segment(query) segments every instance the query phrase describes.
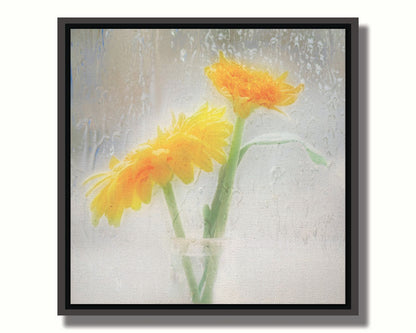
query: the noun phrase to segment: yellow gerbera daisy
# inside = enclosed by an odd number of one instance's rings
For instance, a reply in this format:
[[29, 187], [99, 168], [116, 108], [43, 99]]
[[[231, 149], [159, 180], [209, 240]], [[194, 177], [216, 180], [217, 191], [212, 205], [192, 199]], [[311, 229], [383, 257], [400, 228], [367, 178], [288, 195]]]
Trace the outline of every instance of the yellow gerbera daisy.
[[226, 59], [223, 53], [219, 52], [219, 62], [205, 68], [206, 75], [211, 79], [218, 91], [226, 97], [232, 99], [235, 111], [242, 118], [247, 118], [254, 109], [260, 106], [276, 110], [284, 114], [284, 113], [276, 107], [289, 105], [295, 102], [299, 93], [303, 90], [303, 83], [295, 87], [284, 82], [288, 75], [287, 71], [278, 78], [274, 78], [267, 72], [250, 69], [236, 62]]
[[208, 172], [213, 170], [212, 158], [222, 165], [226, 162], [226, 156], [223, 149], [227, 144], [226, 140], [232, 132], [232, 124], [223, 118], [226, 108], [209, 108], [206, 103], [202, 108], [188, 118], [184, 114], [180, 114], [177, 121], [173, 115], [171, 128], [164, 131], [159, 129], [157, 138], [146, 143], [127, 155], [121, 162], [114, 157], [110, 161], [110, 171], [92, 176], [84, 182], [97, 181], [87, 193], [87, 196], [96, 190], [101, 189], [91, 203], [92, 219], [93, 224], [97, 225], [102, 216], [106, 216], [110, 225], [119, 226], [124, 209], [129, 208], [137, 210], [141, 207], [141, 203], [150, 203], [153, 185], [165, 186], [175, 175], [187, 184], [194, 180], [194, 166]]

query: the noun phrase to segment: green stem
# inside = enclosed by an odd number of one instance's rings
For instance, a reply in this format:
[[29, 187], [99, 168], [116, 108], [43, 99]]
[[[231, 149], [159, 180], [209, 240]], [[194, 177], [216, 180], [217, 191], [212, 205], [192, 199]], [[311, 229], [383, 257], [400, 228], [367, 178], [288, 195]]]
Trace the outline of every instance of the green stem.
[[211, 254], [208, 261], [207, 266], [206, 284], [205, 285], [204, 291], [201, 297], [201, 303], [208, 304], [212, 303], [213, 289], [217, 274], [217, 272], [219, 261], [219, 255], [217, 254]]
[[245, 119], [238, 117], [235, 124], [233, 137], [228, 160], [226, 164], [221, 168], [216, 191], [211, 207], [210, 212], [209, 224], [210, 226], [209, 237], [222, 237], [225, 231], [226, 222], [228, 217], [228, 211], [231, 200], [232, 190], [239, 158], [242, 136], [244, 128]]
[[192, 303], [196, 304], [200, 303], [200, 297], [197, 283], [190, 258], [187, 256], [182, 256], [182, 264], [188, 283], [188, 285], [191, 291]]
[[[180, 217], [175, 197], [171, 183], [169, 181], [163, 188], [165, 199], [172, 219], [172, 223], [176, 238], [185, 238], [185, 234]], [[190, 258], [187, 256], [182, 256], [182, 264], [192, 296], [192, 303], [199, 303], [199, 294], [198, 287]]]
[[[221, 169], [219, 174], [217, 188], [211, 207], [204, 207], [204, 238], [213, 238], [222, 237], [224, 233], [228, 216], [228, 212], [231, 200], [232, 192], [236, 171], [238, 165], [242, 138], [244, 127], [245, 119], [237, 117], [234, 130], [228, 161]], [[210, 254], [205, 263], [205, 267], [203, 275], [199, 284], [199, 293], [203, 292], [201, 296], [201, 303], [212, 303], [213, 289], [217, 274], [220, 254], [217, 250]]]
[[204, 270], [202, 275], [201, 278], [200, 282], [198, 286], [198, 291], [200, 295], [201, 295], [203, 288], [204, 288], [207, 276], [209, 263], [209, 259], [207, 256], [204, 261]]

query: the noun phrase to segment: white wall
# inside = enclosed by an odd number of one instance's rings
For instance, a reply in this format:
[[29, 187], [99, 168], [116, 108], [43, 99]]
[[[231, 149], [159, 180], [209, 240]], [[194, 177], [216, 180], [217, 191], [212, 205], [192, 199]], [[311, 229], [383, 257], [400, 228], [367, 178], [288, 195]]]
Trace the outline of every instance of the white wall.
[[153, 323], [187, 323], [184, 319], [161, 320], [156, 318], [138, 319], [67, 320], [56, 316], [56, 37], [56, 16], [86, 16], [128, 17], [137, 16], [227, 16], [325, 17], [358, 16], [368, 35], [368, 59], [366, 71], [368, 88], [363, 110], [368, 112], [367, 126], [368, 144], [368, 169], [366, 179], [361, 180], [368, 183], [368, 281], [367, 285], [368, 305], [367, 318], [357, 320], [331, 318], [327, 323], [321, 318], [282, 318], [202, 319], [202, 323], [223, 325], [229, 323], [239, 323], [251, 329], [250, 322], [269, 328], [278, 328], [284, 331], [306, 331], [311, 323], [315, 329], [325, 328], [332, 331], [342, 327], [348, 331], [356, 329], [367, 329], [373, 332], [412, 331], [413, 325], [416, 274], [414, 267], [416, 220], [414, 205], [416, 178], [414, 172], [415, 113], [413, 80], [416, 73], [414, 64], [415, 52], [413, 13], [410, 2], [400, 1], [389, 3], [354, 1], [343, 2], [299, 0], [295, 2], [257, 1], [243, 6], [241, 1], [227, 4], [223, 1], [211, 1], [187, 6], [184, 1], [172, 1], [162, 5], [155, 1], [144, 5], [138, 1], [119, 1], [106, 4], [101, 1], [68, 1], [64, 3], [42, 1], [32, 2], [14, 2], [5, 9], [1, 22], [1, 50], [0, 55], [2, 92], [0, 100], [0, 134], [3, 159], [0, 164], [2, 204], [2, 218], [3, 228], [0, 234], [1, 272], [1, 329], [7, 332], [46, 331], [57, 332], [74, 327], [86, 332], [95, 323], [101, 326], [111, 324], [110, 331], [116, 331], [125, 322], [130, 329], [146, 328]]

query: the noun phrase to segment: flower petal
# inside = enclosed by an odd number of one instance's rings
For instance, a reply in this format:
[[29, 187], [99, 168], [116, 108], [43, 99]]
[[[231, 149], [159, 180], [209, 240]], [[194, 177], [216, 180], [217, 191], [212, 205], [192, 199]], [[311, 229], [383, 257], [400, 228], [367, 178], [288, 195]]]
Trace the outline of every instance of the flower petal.
[[103, 177], [88, 190], [87, 196], [100, 187], [101, 189], [91, 203], [93, 224], [97, 225], [102, 216], [106, 216], [110, 225], [119, 226], [125, 208], [130, 208], [136, 210], [140, 209], [142, 203], [150, 203], [154, 184], [164, 186], [171, 181], [174, 175], [187, 184], [191, 183], [194, 179], [194, 166], [208, 172], [213, 171], [213, 160], [222, 164], [226, 162], [226, 157], [223, 148], [228, 145], [227, 139], [232, 133], [232, 124], [223, 118], [226, 110], [225, 108], [209, 108], [208, 104], [204, 104], [200, 109], [188, 118], [182, 112], [176, 120], [172, 115], [172, 126], [166, 130], [159, 128], [157, 138], [139, 146], [131, 152], [121, 161], [113, 156], [109, 164], [110, 171], [90, 177], [87, 181]]
[[150, 179], [148, 179], [143, 181], [138, 184], [136, 189], [138, 196], [142, 202], [147, 204], [150, 203], [152, 194], [152, 189], [153, 185]]
[[118, 164], [121, 162], [114, 156], [112, 156], [109, 163], [109, 168], [112, 169]]
[[116, 227], [120, 226], [120, 224], [122, 216], [124, 210], [121, 206], [110, 204], [106, 210], [106, 216], [108, 220], [109, 225], [112, 225]]
[[136, 211], [140, 209], [141, 207], [141, 202], [140, 198], [137, 193], [137, 190], [135, 190], [134, 192], [133, 190], [133, 194], [131, 208]]
[[234, 111], [242, 118], [247, 118], [255, 108], [262, 106], [271, 109], [277, 106], [286, 106], [294, 103], [303, 87], [301, 84], [296, 88], [284, 82], [288, 76], [288, 72], [284, 72], [282, 75], [275, 79], [267, 72], [257, 70], [248, 68], [236, 62], [227, 59], [221, 51], [219, 53], [219, 62], [213, 64], [209, 67], [205, 68], [205, 73], [211, 80], [219, 92], [226, 97], [232, 99], [234, 107]]
[[107, 175], [106, 177], [100, 180], [95, 184], [87, 191], [85, 195], [86, 197], [90, 195], [93, 191], [105, 182], [108, 182], [111, 177], [111, 175]]
[[187, 184], [191, 183], [194, 179], [194, 173], [192, 165], [189, 160], [181, 160], [179, 159], [169, 163], [174, 173], [186, 184]]

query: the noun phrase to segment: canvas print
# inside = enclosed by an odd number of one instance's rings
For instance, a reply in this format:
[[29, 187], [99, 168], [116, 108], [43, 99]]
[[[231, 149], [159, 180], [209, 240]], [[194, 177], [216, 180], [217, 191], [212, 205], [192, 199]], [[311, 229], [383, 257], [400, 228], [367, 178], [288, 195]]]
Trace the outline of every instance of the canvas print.
[[71, 179], [70, 240], [70, 304], [346, 304], [346, 181], [346, 95], [345, 29], [70, 29], [70, 175]]

